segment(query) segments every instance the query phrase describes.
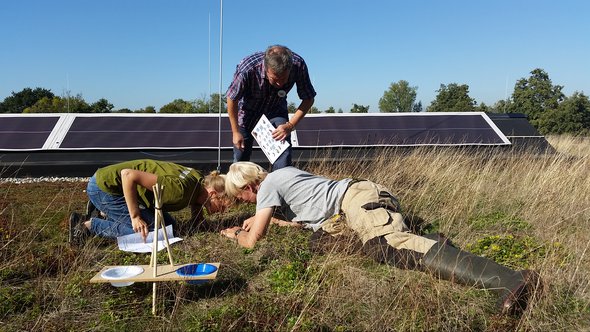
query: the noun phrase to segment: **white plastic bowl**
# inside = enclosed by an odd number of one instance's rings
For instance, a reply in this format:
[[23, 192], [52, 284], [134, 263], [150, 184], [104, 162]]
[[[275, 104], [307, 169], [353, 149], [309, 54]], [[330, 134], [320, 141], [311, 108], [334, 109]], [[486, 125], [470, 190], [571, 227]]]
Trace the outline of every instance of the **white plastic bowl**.
[[[101, 277], [108, 280], [122, 280], [134, 277], [144, 272], [143, 268], [139, 266], [119, 266], [108, 269], [101, 273]], [[131, 281], [124, 282], [111, 282], [112, 285], [116, 287], [123, 287], [132, 285], [135, 282]]]

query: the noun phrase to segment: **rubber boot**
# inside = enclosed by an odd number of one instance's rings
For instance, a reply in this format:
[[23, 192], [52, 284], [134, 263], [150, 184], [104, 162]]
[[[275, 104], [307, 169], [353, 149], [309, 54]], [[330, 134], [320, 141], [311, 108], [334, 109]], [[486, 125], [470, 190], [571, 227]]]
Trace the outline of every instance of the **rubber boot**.
[[424, 255], [422, 260], [423, 268], [427, 271], [442, 279], [451, 281], [466, 285], [495, 291], [499, 293], [498, 308], [502, 314], [519, 315], [525, 310], [530, 299], [534, 293], [536, 287], [540, 282], [540, 277], [535, 271], [527, 270], [515, 271], [486, 258], [477, 256], [448, 245], [437, 243]]
[[421, 269], [420, 261], [423, 255], [415, 251], [406, 249], [397, 249], [388, 244], [386, 240], [382, 235], [369, 240], [362, 246], [362, 252], [377, 262], [391, 265], [401, 269], [417, 270]]

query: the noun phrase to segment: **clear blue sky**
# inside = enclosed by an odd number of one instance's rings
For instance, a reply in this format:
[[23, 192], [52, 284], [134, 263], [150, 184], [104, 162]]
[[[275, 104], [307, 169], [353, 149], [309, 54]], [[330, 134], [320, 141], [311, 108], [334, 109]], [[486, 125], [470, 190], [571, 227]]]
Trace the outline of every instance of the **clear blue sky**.
[[[590, 95], [590, 1], [508, 0], [407, 1], [385, 0], [373, 1], [321, 0], [281, 1], [261, 0], [225, 0], [223, 7], [222, 93], [226, 91], [237, 63], [245, 56], [273, 44], [284, 44], [306, 59], [317, 94], [315, 106], [322, 111], [330, 106], [348, 111], [354, 103], [369, 106], [372, 113], [378, 111], [378, 101], [391, 83], [404, 79], [417, 88], [417, 99], [426, 107], [434, 99], [441, 84], [468, 84], [471, 98], [490, 105], [512, 93], [515, 82], [537, 68], [545, 69], [554, 85], [563, 85], [567, 96], [578, 90]], [[219, 90], [219, 28], [220, 0], [13, 0], [2, 0], [0, 4], [0, 101], [23, 88], [45, 88], [60, 96], [68, 90], [75, 95], [80, 93], [89, 104], [105, 97], [118, 108], [140, 109], [149, 106], [159, 108], [175, 99], [194, 100]], [[292, 89], [288, 101], [298, 102], [296, 91]]]

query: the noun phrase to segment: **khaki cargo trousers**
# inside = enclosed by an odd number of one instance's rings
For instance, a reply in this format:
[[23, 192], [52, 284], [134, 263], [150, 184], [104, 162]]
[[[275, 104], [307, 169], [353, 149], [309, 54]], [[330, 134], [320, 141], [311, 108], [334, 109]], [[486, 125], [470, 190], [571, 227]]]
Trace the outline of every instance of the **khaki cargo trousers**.
[[359, 181], [351, 183], [344, 196], [341, 205], [341, 210], [346, 218], [333, 218], [322, 225], [323, 230], [334, 236], [344, 232], [348, 228], [358, 235], [364, 244], [369, 240], [376, 237], [383, 236], [389, 245], [396, 249], [405, 249], [414, 251], [424, 254], [437, 242], [412, 233], [411, 234], [402, 216], [393, 206], [399, 206], [396, 200], [386, 187], [369, 181]]

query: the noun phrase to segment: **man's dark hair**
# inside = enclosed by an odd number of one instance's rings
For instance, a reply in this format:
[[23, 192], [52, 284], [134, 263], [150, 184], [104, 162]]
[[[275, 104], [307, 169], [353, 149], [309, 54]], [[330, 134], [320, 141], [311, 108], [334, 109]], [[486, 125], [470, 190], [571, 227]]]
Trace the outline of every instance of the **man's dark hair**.
[[272, 45], [267, 48], [265, 52], [265, 56], [264, 61], [266, 69], [269, 70], [278, 75], [281, 75], [286, 72], [290, 71], [293, 61], [293, 55], [292, 51], [288, 48], [284, 46], [280, 45]]

